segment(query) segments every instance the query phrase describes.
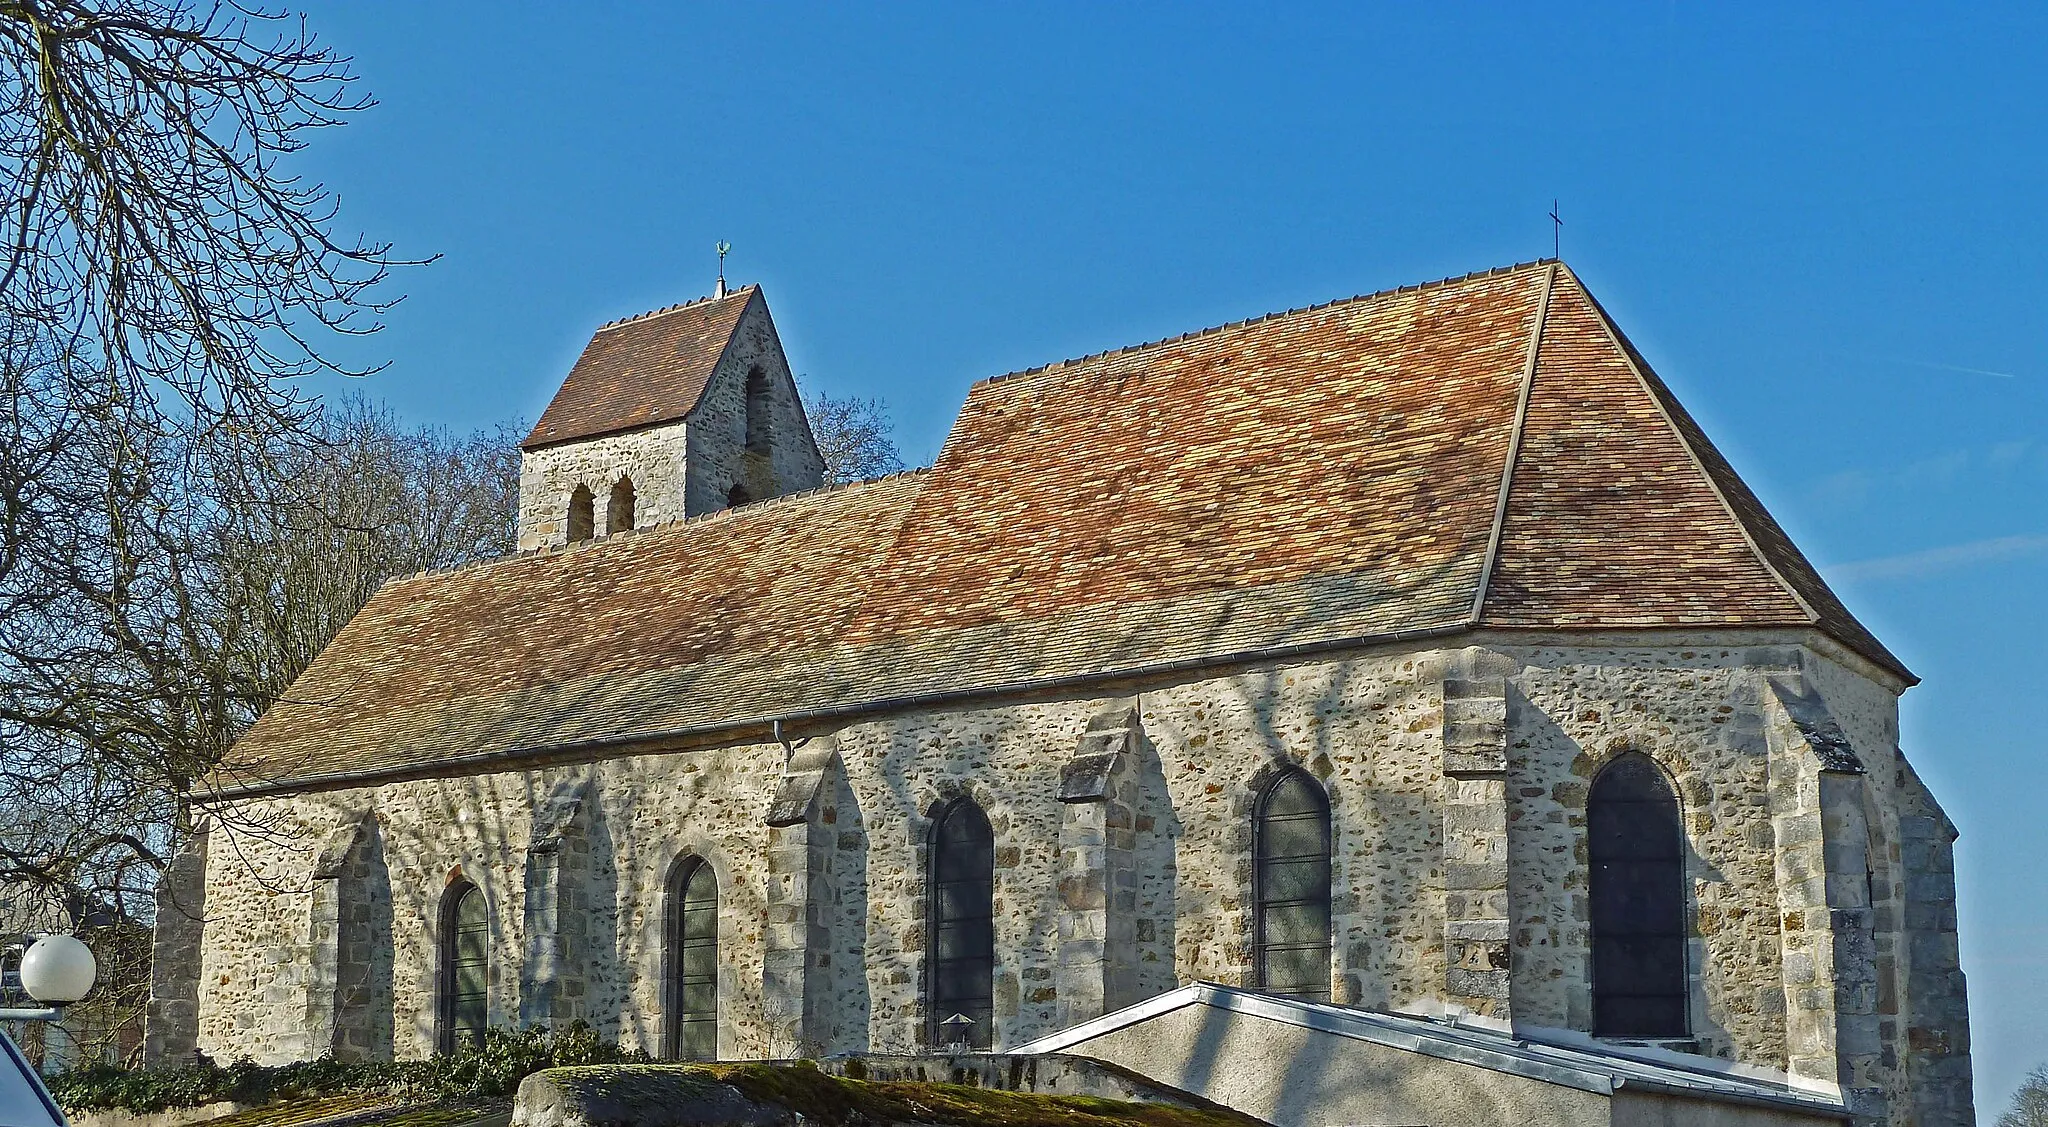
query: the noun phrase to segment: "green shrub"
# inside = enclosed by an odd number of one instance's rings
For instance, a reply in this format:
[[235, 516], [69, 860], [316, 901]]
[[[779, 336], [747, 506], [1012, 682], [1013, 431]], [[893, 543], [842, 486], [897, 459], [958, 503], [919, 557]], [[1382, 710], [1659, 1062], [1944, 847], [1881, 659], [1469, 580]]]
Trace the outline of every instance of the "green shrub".
[[194, 1065], [165, 1069], [131, 1070], [109, 1065], [92, 1065], [47, 1078], [55, 1098], [70, 1111], [117, 1107], [142, 1114], [227, 1100], [250, 1105], [382, 1089], [423, 1101], [481, 1101], [508, 1098], [527, 1074], [553, 1066], [647, 1062], [646, 1054], [605, 1041], [587, 1025], [579, 1021], [555, 1034], [539, 1027], [516, 1032], [488, 1030], [481, 1044], [421, 1061], [384, 1063], [322, 1059], [276, 1066], [259, 1066], [245, 1059], [223, 1066], [203, 1057]]

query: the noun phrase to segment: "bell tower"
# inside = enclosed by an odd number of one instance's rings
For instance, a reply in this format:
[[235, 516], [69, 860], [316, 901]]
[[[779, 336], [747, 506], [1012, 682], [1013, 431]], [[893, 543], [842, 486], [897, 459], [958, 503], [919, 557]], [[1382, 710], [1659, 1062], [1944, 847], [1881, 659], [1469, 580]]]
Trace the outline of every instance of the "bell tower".
[[518, 544], [523, 551], [603, 537], [818, 487], [824, 468], [762, 291], [754, 284], [727, 291], [721, 278], [718, 292], [706, 298], [601, 326], [522, 445]]

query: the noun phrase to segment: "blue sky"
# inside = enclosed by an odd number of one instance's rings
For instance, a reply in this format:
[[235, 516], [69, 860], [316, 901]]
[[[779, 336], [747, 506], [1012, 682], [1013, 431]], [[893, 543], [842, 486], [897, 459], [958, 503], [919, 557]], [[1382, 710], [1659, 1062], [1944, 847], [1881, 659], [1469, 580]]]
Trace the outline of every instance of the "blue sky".
[[886, 398], [912, 460], [933, 456], [971, 381], [992, 374], [1306, 303], [1548, 255], [1552, 198], [1564, 215], [1563, 252], [1855, 610], [1927, 681], [1903, 700], [1904, 748], [1959, 823], [1964, 959], [1971, 978], [1979, 1109], [1994, 1118], [2028, 1067], [2048, 1061], [2048, 762], [2041, 753], [2048, 658], [2048, 8], [1754, 7], [1672, 5], [1277, 8], [1085, 6], [519, 6], [317, 4], [313, 26], [353, 55], [381, 107], [317, 141], [305, 167], [341, 190], [348, 221], [440, 262], [398, 280], [409, 299], [358, 358], [391, 360], [386, 372], [356, 384], [412, 420], [466, 427], [537, 414], [597, 323], [707, 293], [718, 239], [732, 242], [731, 277], [764, 283], [794, 366], [822, 389]]

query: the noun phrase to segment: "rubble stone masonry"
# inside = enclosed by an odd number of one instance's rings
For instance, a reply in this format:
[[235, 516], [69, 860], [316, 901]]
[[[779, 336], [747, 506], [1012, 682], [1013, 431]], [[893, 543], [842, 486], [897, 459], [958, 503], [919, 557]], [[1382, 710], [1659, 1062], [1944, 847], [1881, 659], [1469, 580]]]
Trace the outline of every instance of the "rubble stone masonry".
[[1459, 1005], [1529, 1025], [1588, 1030], [1593, 1019], [1585, 805], [1593, 774], [1624, 751], [1648, 755], [1675, 783], [1687, 837], [1693, 1048], [1705, 1054], [1839, 1083], [1864, 1123], [1969, 1123], [1965, 990], [1955, 955], [1952, 829], [1897, 750], [1896, 685], [1848, 659], [1779, 638], [1738, 645], [1543, 643], [1503, 635], [1482, 647], [1370, 652], [1231, 670], [1088, 697], [1042, 697], [886, 715], [804, 734], [802, 746], [752, 743], [247, 801], [218, 812], [206, 864], [196, 1046], [215, 1057], [279, 1061], [335, 1051], [424, 1056], [434, 1045], [436, 939], [443, 891], [458, 877], [476, 883], [491, 905], [491, 1020], [506, 1025], [579, 1019], [650, 1051], [661, 1046], [664, 889], [680, 858], [705, 858], [719, 892], [719, 1053], [734, 1058], [919, 1050], [924, 1034], [927, 815], [950, 796], [969, 794], [990, 817], [996, 848], [995, 1047], [999, 1050], [1194, 980], [1251, 985], [1251, 814], [1258, 787], [1282, 764], [1300, 764], [1328, 790], [1333, 831], [1332, 997], [1338, 1004], [1431, 1011]]
[[[623, 478], [631, 481], [635, 493], [632, 527], [644, 528], [726, 509], [735, 485], [755, 502], [820, 486], [824, 467], [812, 441], [793, 378], [765, 307], [756, 303], [740, 319], [707, 384], [700, 402], [687, 419], [544, 446], [522, 451], [518, 523], [521, 552], [567, 543], [569, 498], [579, 484], [590, 491], [594, 504], [594, 532], [602, 536], [611, 525], [611, 489]], [[756, 402], [748, 404], [749, 372], [758, 371]], [[750, 409], [758, 440], [751, 449], [747, 442]]]

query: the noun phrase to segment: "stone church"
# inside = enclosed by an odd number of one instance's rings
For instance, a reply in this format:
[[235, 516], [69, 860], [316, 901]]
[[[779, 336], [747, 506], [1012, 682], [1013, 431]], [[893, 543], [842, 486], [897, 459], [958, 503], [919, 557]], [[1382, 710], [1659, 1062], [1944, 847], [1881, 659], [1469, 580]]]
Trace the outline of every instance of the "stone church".
[[246, 737], [204, 805], [211, 824], [166, 879], [149, 1042], [159, 1057], [420, 1057], [498, 1028], [582, 1021], [664, 1057], [763, 1058], [1041, 1046], [1183, 995], [1409, 1044], [1387, 1024], [1502, 1031], [1502, 1053], [1554, 1034], [1574, 1052], [1802, 1084], [1859, 1123], [1972, 1123], [1967, 1015], [1955, 933], [1952, 827], [1899, 748], [1898, 697], [1916, 678], [1849, 613], [1569, 267], [1548, 260], [1301, 308], [976, 383], [932, 468], [830, 488], [762, 290], [749, 286], [600, 327], [523, 445], [517, 556], [388, 582]]

